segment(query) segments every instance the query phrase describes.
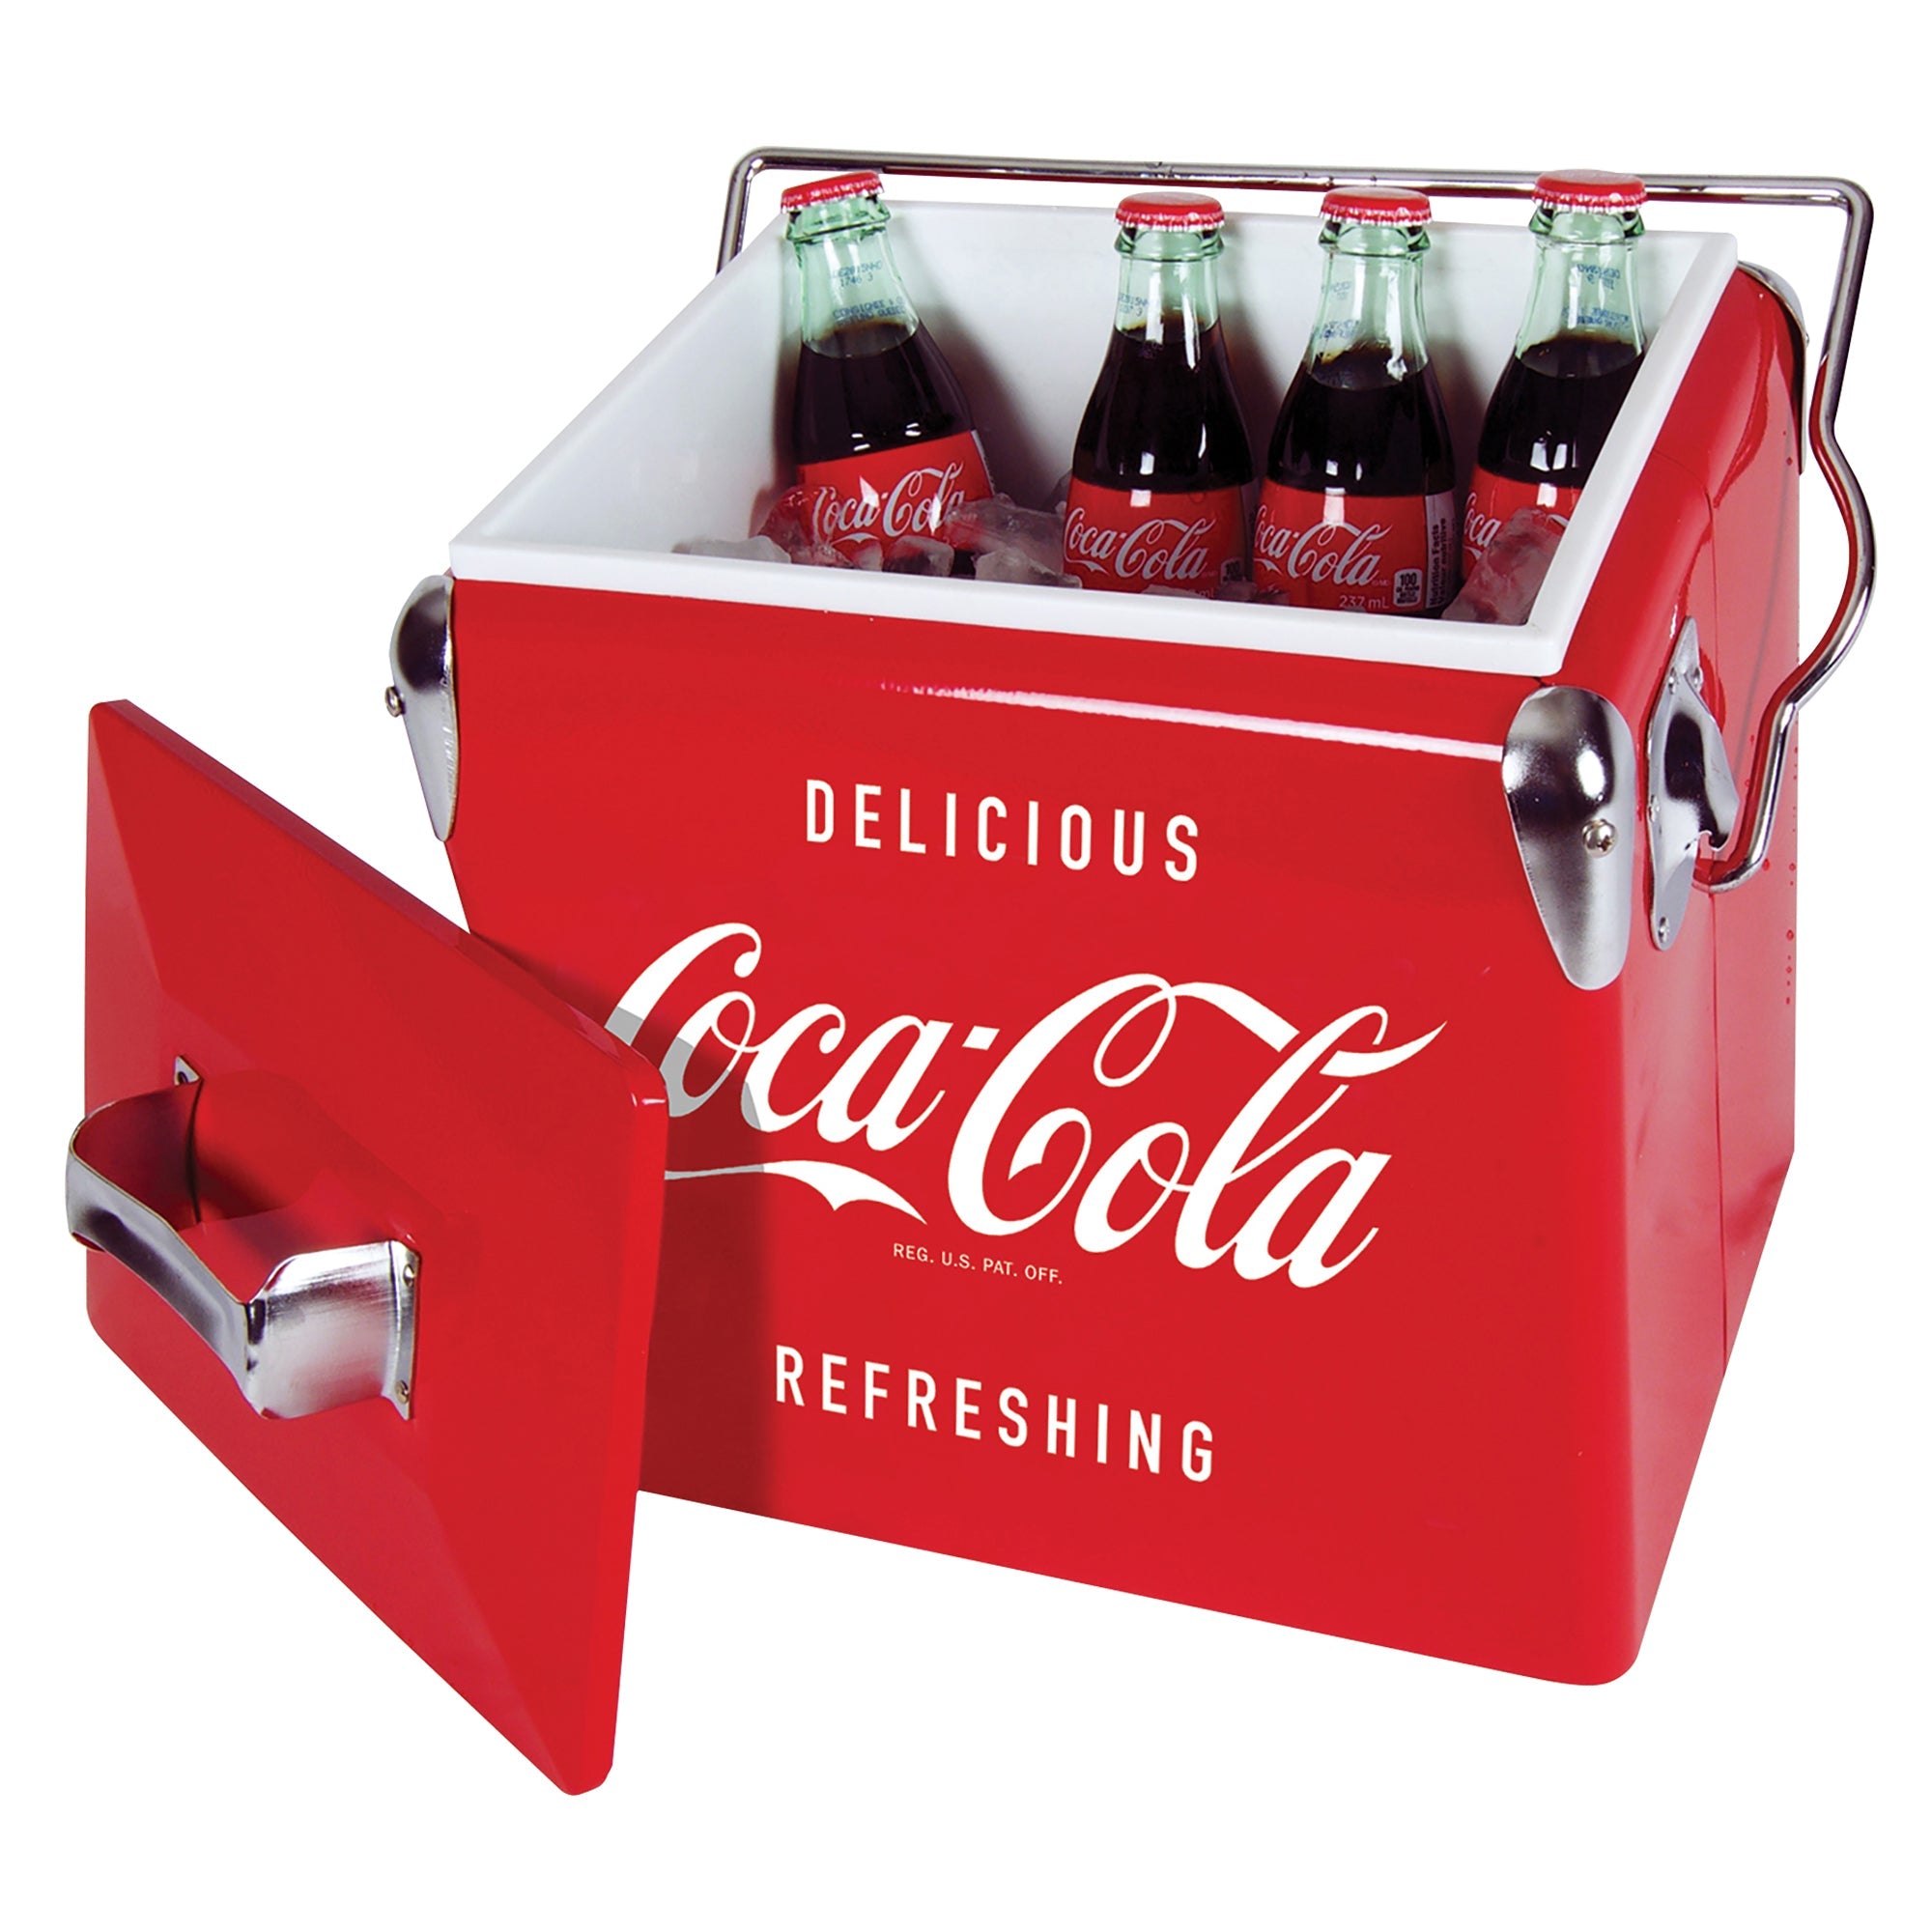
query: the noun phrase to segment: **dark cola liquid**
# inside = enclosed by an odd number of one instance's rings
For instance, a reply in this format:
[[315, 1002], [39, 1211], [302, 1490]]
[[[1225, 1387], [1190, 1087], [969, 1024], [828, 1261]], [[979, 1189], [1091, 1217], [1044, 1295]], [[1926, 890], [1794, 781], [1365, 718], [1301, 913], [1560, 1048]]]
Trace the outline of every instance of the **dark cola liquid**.
[[1300, 370], [1293, 380], [1277, 417], [1267, 455], [1267, 477], [1289, 488], [1310, 491], [1343, 490], [1370, 496], [1413, 497], [1451, 492], [1455, 480], [1445, 411], [1431, 365], [1390, 381], [1385, 348], [1351, 350]]
[[1155, 343], [1139, 331], [1114, 330], [1102, 369], [1080, 425], [1071, 470], [1077, 480], [1106, 488], [1195, 493], [1245, 485], [1254, 477], [1251, 450], [1236, 399], [1224, 340], [1217, 323], [1199, 335], [1197, 361], [1189, 366], [1184, 332], [1176, 324]]
[[845, 354], [830, 354], [804, 343], [799, 353], [793, 407], [793, 456], [802, 465], [895, 449], [970, 430], [974, 427], [964, 394], [946, 358], [923, 327], [907, 335], [897, 324], [859, 325], [838, 332]]
[[1515, 481], [1578, 489], [1586, 482], [1640, 364], [1641, 352], [1626, 340], [1577, 334], [1557, 337], [1511, 357], [1492, 400], [1484, 422], [1477, 461], [1485, 470]]

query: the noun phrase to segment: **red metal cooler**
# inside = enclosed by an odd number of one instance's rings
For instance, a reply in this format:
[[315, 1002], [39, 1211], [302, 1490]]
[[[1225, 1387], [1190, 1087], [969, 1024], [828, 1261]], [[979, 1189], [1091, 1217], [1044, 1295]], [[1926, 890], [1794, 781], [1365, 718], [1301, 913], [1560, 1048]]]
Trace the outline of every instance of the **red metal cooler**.
[[[1719, 235], [1655, 228], [1643, 244], [1651, 348], [1526, 625], [1511, 628], [826, 571], [670, 554], [679, 540], [738, 531], [755, 494], [786, 471], [787, 255], [775, 226], [741, 248], [749, 188], [764, 168], [1318, 190], [1346, 182], [1521, 202], [1533, 178], [1148, 168], [793, 153], [748, 156], [733, 181], [719, 277], [468, 530], [397, 625], [393, 693], [470, 923], [461, 935], [135, 712], [96, 714], [90, 851], [88, 1108], [69, 1168], [96, 1326], [286, 1521], [556, 1780], [582, 1789], [609, 1767], [635, 1470], [652, 1490], [1554, 1679], [1608, 1679], [1634, 1659], [1792, 1149], [1795, 711], [1850, 646], [1869, 593], [1872, 532], [1832, 430], [1870, 220], [1848, 182], [1653, 181], [1655, 202], [1833, 206], [1847, 229], [1809, 412], [1810, 443], [1851, 536], [1846, 588], [1823, 641], [1800, 664], [1796, 578], [1804, 342], [1790, 292]], [[1036, 501], [1065, 466], [1115, 272], [1106, 210], [927, 202], [897, 207], [897, 253], [974, 399], [996, 482]], [[1432, 339], [1463, 461], [1517, 323], [1532, 245], [1520, 225], [1442, 224], [1429, 264]], [[1223, 302], [1250, 423], [1266, 421], [1306, 339], [1318, 221], [1290, 213], [1232, 216]]]

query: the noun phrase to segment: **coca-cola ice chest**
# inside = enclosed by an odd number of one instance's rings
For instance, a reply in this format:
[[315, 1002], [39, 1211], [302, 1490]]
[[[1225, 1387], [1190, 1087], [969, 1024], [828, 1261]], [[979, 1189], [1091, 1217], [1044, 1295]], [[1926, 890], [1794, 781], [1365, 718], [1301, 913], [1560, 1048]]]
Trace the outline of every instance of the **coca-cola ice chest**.
[[[679, 540], [742, 531], [753, 498], [786, 471], [787, 252], [775, 225], [739, 248], [756, 177], [853, 156], [752, 156], [732, 182], [722, 273], [455, 544], [396, 626], [392, 690], [471, 930], [459, 934], [137, 713], [96, 714], [91, 818], [88, 1109], [70, 1165], [71, 1198], [98, 1327], [257, 1492], [559, 1783], [594, 1784], [609, 1764], [634, 1466], [653, 1490], [1559, 1680], [1608, 1679], [1634, 1657], [1793, 1146], [1795, 711], [1849, 647], [1869, 590], [1871, 529], [1831, 429], [1869, 227], [1866, 198], [1846, 182], [1655, 182], [1643, 297], [1653, 344], [1526, 625], [1511, 628], [822, 570], [671, 554]], [[893, 237], [907, 276], [974, 399], [995, 481], [1024, 502], [1047, 497], [1097, 362], [1114, 271], [1108, 209], [902, 201]], [[885, 173], [1281, 187], [1285, 212], [1232, 215], [1223, 304], [1250, 424], [1266, 422], [1300, 352], [1316, 282], [1312, 193], [1353, 175], [875, 157]], [[1805, 345], [1789, 292], [1722, 235], [1671, 228], [1672, 203], [1833, 206], [1846, 235], [1808, 412], [1811, 446], [1850, 532], [1846, 588], [1823, 639], [1800, 663], [1796, 573]], [[1378, 179], [1496, 204], [1497, 220], [1442, 224], [1428, 268], [1432, 338], [1463, 469], [1526, 283], [1526, 175]], [[172, 918], [158, 878], [217, 846], [228, 891], [273, 918]], [[410, 1037], [411, 1106], [358, 1038]]]

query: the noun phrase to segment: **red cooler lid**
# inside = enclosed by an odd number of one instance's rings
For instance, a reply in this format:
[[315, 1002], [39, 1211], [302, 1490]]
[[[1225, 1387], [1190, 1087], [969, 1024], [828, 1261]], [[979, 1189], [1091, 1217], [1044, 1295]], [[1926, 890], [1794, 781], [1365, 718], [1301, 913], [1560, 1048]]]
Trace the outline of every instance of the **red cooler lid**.
[[877, 173], [869, 170], [850, 172], [791, 186], [782, 191], [781, 203], [781, 211], [788, 213], [833, 201], [867, 195], [879, 195], [882, 191], [882, 181]]
[[1625, 212], [1641, 207], [1647, 198], [1644, 183], [1634, 175], [1580, 169], [1552, 171], [1538, 177], [1535, 192], [1536, 200], [1544, 206], [1606, 213]]
[[1124, 226], [1209, 233], [1222, 226], [1226, 216], [1222, 205], [1211, 196], [1187, 190], [1153, 190], [1129, 194], [1119, 203], [1115, 219]]
[[[611, 1764], [639, 1459], [663, 1181], [666, 1104], [656, 1069], [480, 941], [454, 926], [131, 705], [111, 704], [91, 717], [86, 952], [86, 1106], [68, 1164], [70, 1224], [88, 1243], [88, 1310], [99, 1334], [276, 1517], [461, 1694], [566, 1791], [595, 1786]], [[246, 1732], [262, 1712], [244, 1701], [211, 1715]]]

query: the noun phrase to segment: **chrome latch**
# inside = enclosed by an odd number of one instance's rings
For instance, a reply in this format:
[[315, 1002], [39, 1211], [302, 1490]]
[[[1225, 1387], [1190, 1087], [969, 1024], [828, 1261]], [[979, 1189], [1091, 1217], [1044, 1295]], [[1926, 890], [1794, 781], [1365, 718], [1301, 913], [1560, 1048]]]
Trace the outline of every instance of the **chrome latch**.
[[1739, 794], [1718, 722], [1702, 696], [1703, 678], [1694, 619], [1685, 619], [1646, 727], [1646, 814], [1651, 863], [1649, 919], [1651, 937], [1660, 950], [1668, 950], [1679, 934], [1694, 883], [1701, 840], [1706, 834], [1719, 846], [1728, 838], [1737, 817]]
[[425, 579], [412, 592], [395, 622], [390, 648], [392, 681], [384, 696], [389, 713], [403, 720], [432, 825], [438, 839], [446, 841], [452, 832], [457, 801], [458, 737], [451, 631], [451, 583], [446, 575]]
[[1536, 907], [1563, 973], [1585, 991], [1601, 988], [1618, 978], [1628, 951], [1637, 814], [1634, 743], [1628, 724], [1614, 705], [1594, 692], [1575, 687], [1548, 687], [1531, 694], [1516, 715], [1503, 751], [1502, 780], [1514, 831]]

